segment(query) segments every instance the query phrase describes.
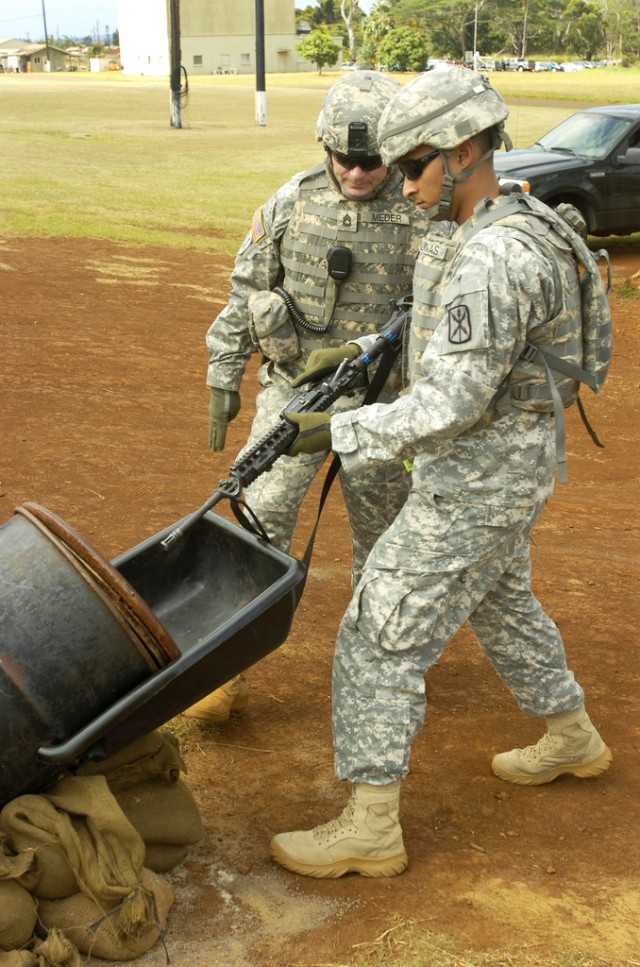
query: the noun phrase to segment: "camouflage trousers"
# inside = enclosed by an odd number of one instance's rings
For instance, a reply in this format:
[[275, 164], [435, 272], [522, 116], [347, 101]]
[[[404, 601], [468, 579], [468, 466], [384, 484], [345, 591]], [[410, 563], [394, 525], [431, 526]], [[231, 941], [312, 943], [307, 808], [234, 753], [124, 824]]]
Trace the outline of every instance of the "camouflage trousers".
[[567, 666], [561, 634], [531, 592], [530, 531], [543, 508], [543, 502], [529, 508], [490, 508], [412, 491], [400, 515], [373, 548], [338, 632], [333, 671], [333, 726], [336, 776], [341, 779], [377, 784], [395, 781], [407, 774], [412, 741], [423, 725], [426, 702], [424, 673], [438, 660], [456, 630], [467, 620], [484, 653], [523, 711], [536, 717], [571, 710], [582, 704], [584, 693]]
[[[409, 491], [410, 476], [399, 461], [397, 465], [377, 464], [353, 477], [340, 470], [339, 479], [350, 527], [352, 547], [352, 583], [357, 583], [367, 556], [378, 538], [394, 520], [405, 502]], [[289, 550], [302, 501], [330, 452], [309, 455], [301, 454], [295, 457], [281, 456], [271, 469], [247, 488], [244, 495], [246, 502], [258, 518], [274, 545], [285, 551]], [[256, 411], [247, 448], [265, 435], [278, 420], [281, 412], [297, 392], [278, 376], [270, 377], [264, 365], [259, 373], [262, 387], [256, 398]], [[330, 412], [348, 409], [361, 404], [361, 395], [356, 398], [343, 398], [334, 403]]]

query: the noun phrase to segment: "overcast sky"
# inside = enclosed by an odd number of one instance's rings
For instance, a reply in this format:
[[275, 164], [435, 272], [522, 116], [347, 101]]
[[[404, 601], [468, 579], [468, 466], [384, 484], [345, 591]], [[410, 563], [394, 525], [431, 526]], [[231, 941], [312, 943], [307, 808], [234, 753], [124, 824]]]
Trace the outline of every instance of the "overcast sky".
[[[117, 28], [116, 0], [44, 0], [47, 30], [49, 36], [95, 37], [99, 30], [100, 40], [104, 41], [106, 27], [111, 35]], [[19, 38], [35, 41], [44, 39], [43, 0], [0, 0], [0, 39]]]

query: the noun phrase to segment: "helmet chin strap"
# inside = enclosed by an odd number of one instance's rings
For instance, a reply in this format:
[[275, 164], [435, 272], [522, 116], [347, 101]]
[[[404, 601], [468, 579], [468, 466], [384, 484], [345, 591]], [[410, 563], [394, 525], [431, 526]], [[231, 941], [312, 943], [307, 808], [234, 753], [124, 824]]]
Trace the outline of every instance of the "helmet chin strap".
[[456, 183], [461, 183], [467, 180], [476, 169], [493, 155], [495, 149], [493, 144], [473, 165], [457, 174], [452, 174], [449, 169], [447, 152], [441, 150], [441, 155], [444, 173], [439, 202], [426, 211], [427, 218], [433, 218], [437, 216], [442, 220], [451, 220], [451, 212], [453, 192]]

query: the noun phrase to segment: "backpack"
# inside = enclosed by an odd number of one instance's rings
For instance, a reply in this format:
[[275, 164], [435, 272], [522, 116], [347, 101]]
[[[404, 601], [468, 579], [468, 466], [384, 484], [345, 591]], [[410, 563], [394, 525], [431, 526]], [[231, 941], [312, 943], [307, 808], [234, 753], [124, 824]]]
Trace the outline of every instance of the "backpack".
[[[578, 365], [532, 339], [527, 342], [520, 358], [543, 369], [546, 377], [548, 407], [535, 387], [528, 388], [526, 384], [519, 387], [518, 406], [524, 409], [553, 409], [556, 426], [556, 453], [559, 483], [567, 481], [564, 408], [577, 402], [581, 417], [592, 439], [597, 446], [604, 447], [589, 422], [579, 395], [580, 384], [584, 383], [597, 394], [605, 381], [612, 355], [612, 322], [608, 302], [608, 294], [611, 290], [611, 269], [607, 251], [602, 249], [592, 254], [585, 241], [567, 220], [570, 208], [581, 218], [573, 206], [564, 206], [565, 217], [538, 200], [518, 190], [506, 205], [494, 207], [481, 216], [473, 230], [473, 235], [493, 222], [507, 220], [510, 214], [530, 212], [545, 223], [571, 247], [580, 275], [580, 299], [582, 323], [582, 366]], [[601, 258], [607, 263], [607, 287], [603, 283], [598, 264]], [[517, 228], [537, 239], [535, 233], [519, 221]], [[527, 406], [527, 400], [536, 398], [536, 405]]]

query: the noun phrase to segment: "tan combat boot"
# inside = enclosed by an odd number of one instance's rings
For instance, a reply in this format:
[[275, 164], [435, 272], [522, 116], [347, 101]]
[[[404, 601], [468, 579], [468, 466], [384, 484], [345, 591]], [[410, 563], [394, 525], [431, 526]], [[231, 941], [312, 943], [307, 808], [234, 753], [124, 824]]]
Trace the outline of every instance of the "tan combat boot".
[[612, 760], [612, 755], [587, 715], [584, 705], [575, 710], [546, 717], [547, 733], [534, 745], [496, 755], [492, 762], [493, 772], [502, 779], [520, 784], [537, 785], [549, 782], [566, 773], [581, 778], [593, 777], [607, 770]]
[[198, 702], [186, 709], [183, 714], [187, 717], [213, 723], [223, 722], [229, 720], [231, 711], [238, 711], [246, 709], [248, 705], [248, 684], [245, 676], [241, 674], [232, 679], [219, 688], [215, 690]]
[[293, 872], [317, 878], [336, 878], [352, 871], [370, 877], [389, 877], [402, 873], [407, 866], [408, 860], [403, 841], [401, 828], [398, 820], [400, 781], [385, 785], [354, 784], [351, 798], [342, 813], [337, 819], [308, 831], [300, 831], [278, 834], [271, 841], [272, 856], [280, 864]]

